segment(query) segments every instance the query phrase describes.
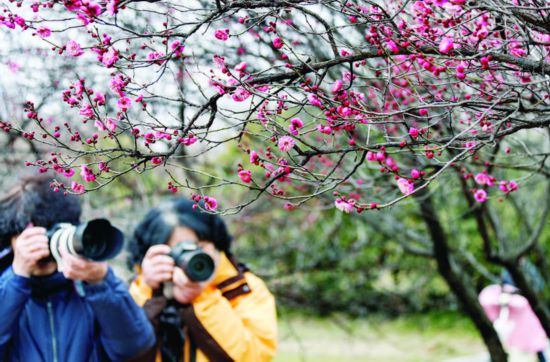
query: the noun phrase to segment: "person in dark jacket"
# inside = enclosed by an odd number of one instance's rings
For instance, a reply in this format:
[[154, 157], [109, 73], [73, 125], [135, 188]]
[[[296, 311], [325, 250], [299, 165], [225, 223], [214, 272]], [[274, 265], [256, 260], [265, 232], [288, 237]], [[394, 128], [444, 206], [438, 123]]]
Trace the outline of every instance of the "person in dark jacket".
[[[63, 273], [58, 272], [56, 262], [47, 258], [50, 254], [46, 230], [57, 223], [64, 222], [75, 224], [79, 222], [81, 210], [78, 197], [51, 190], [49, 176], [36, 176], [23, 179], [0, 200], [0, 254], [6, 267], [0, 276], [0, 361], [45, 362], [74, 362], [121, 361], [138, 356], [155, 345], [154, 332], [142, 309], [137, 306], [129, 294], [125, 285], [105, 262], [93, 262], [63, 252]], [[77, 292], [75, 280], [81, 281], [83, 287]]]

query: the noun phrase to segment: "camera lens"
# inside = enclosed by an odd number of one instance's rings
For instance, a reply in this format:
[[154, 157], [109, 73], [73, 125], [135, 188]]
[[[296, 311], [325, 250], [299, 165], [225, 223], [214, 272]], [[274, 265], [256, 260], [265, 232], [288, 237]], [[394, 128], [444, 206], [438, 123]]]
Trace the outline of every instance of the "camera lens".
[[201, 261], [199, 261], [194, 265], [195, 271], [200, 272], [204, 270], [205, 266], [203, 262]]
[[214, 262], [212, 258], [207, 254], [203, 252], [199, 252], [201, 253], [197, 253], [191, 257], [187, 264], [186, 272], [191, 280], [198, 281], [204, 281], [209, 279], [212, 274], [214, 270]]
[[183, 241], [174, 246], [169, 254], [173, 258], [176, 263], [176, 265], [182, 269], [190, 280], [197, 282], [208, 280], [214, 272], [215, 268], [214, 260], [198, 246], [192, 242]]
[[69, 224], [58, 224], [49, 231], [48, 235], [50, 239], [50, 248], [52, 255], [57, 261], [61, 260], [60, 250], [63, 248], [73, 255], [78, 255], [94, 261], [101, 261], [110, 259], [116, 256], [120, 251], [123, 245], [123, 235], [121, 231], [111, 225], [109, 221], [104, 219], [98, 219], [76, 226]]

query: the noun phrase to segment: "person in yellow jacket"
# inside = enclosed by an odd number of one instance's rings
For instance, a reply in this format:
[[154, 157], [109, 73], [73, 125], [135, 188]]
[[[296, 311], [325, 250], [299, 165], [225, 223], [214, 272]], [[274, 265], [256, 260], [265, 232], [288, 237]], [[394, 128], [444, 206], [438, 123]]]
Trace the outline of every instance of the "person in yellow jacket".
[[[130, 284], [130, 293], [138, 304], [144, 308], [157, 334], [157, 345], [144, 356], [140, 357], [139, 361], [184, 361], [201, 362], [205, 361], [222, 362], [226, 361], [255, 362], [270, 361], [276, 353], [277, 329], [275, 299], [261, 280], [236, 261], [230, 250], [231, 239], [224, 222], [219, 216], [203, 212], [193, 202], [183, 199], [177, 199], [151, 210], [136, 228], [129, 246], [129, 263], [137, 272], [137, 278]], [[207, 282], [191, 282], [180, 267], [175, 266], [173, 258], [167, 255], [175, 245], [182, 242], [195, 243], [211, 256], [215, 264], [215, 272]], [[167, 292], [167, 285], [171, 286], [171, 292]]]

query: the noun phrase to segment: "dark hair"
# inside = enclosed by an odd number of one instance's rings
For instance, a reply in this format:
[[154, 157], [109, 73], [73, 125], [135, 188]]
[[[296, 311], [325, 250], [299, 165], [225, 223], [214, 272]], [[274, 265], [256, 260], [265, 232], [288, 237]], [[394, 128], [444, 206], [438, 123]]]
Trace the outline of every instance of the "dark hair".
[[76, 196], [70, 195], [65, 195], [62, 191], [56, 192], [50, 187], [53, 177], [49, 174], [43, 174], [24, 177], [0, 199], [0, 248], [4, 249], [10, 246], [12, 237], [19, 234], [31, 223], [35, 226], [39, 226], [49, 228], [57, 223], [64, 222], [75, 224], [79, 222], [81, 211], [80, 201]]
[[222, 218], [217, 215], [205, 212], [198, 208], [194, 208], [195, 203], [185, 199], [175, 199], [152, 209], [149, 211], [135, 229], [132, 237], [129, 242], [129, 253], [127, 263], [130, 268], [140, 264], [145, 254], [150, 247], [157, 244], [163, 244], [168, 241], [175, 227], [180, 226], [188, 227], [194, 231], [200, 240], [209, 241], [214, 243], [216, 249], [229, 253], [230, 246], [232, 238]]

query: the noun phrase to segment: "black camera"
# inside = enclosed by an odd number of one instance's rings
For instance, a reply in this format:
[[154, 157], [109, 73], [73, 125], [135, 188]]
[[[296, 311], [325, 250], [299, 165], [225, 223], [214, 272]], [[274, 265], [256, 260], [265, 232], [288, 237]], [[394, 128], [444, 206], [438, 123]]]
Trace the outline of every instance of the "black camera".
[[197, 245], [192, 242], [184, 242], [179, 243], [173, 247], [171, 251], [168, 255], [173, 258], [177, 266], [182, 269], [190, 280], [195, 282], [199, 282], [207, 280], [211, 277], [214, 272], [215, 268], [214, 260]]
[[62, 259], [60, 251], [62, 247], [70, 254], [80, 256], [93, 261], [103, 261], [114, 258], [122, 250], [124, 239], [124, 235], [119, 229], [111, 225], [109, 221], [105, 219], [97, 219], [77, 225], [66, 223], [58, 223], [46, 232], [49, 239], [49, 246], [52, 257], [60, 264]]

